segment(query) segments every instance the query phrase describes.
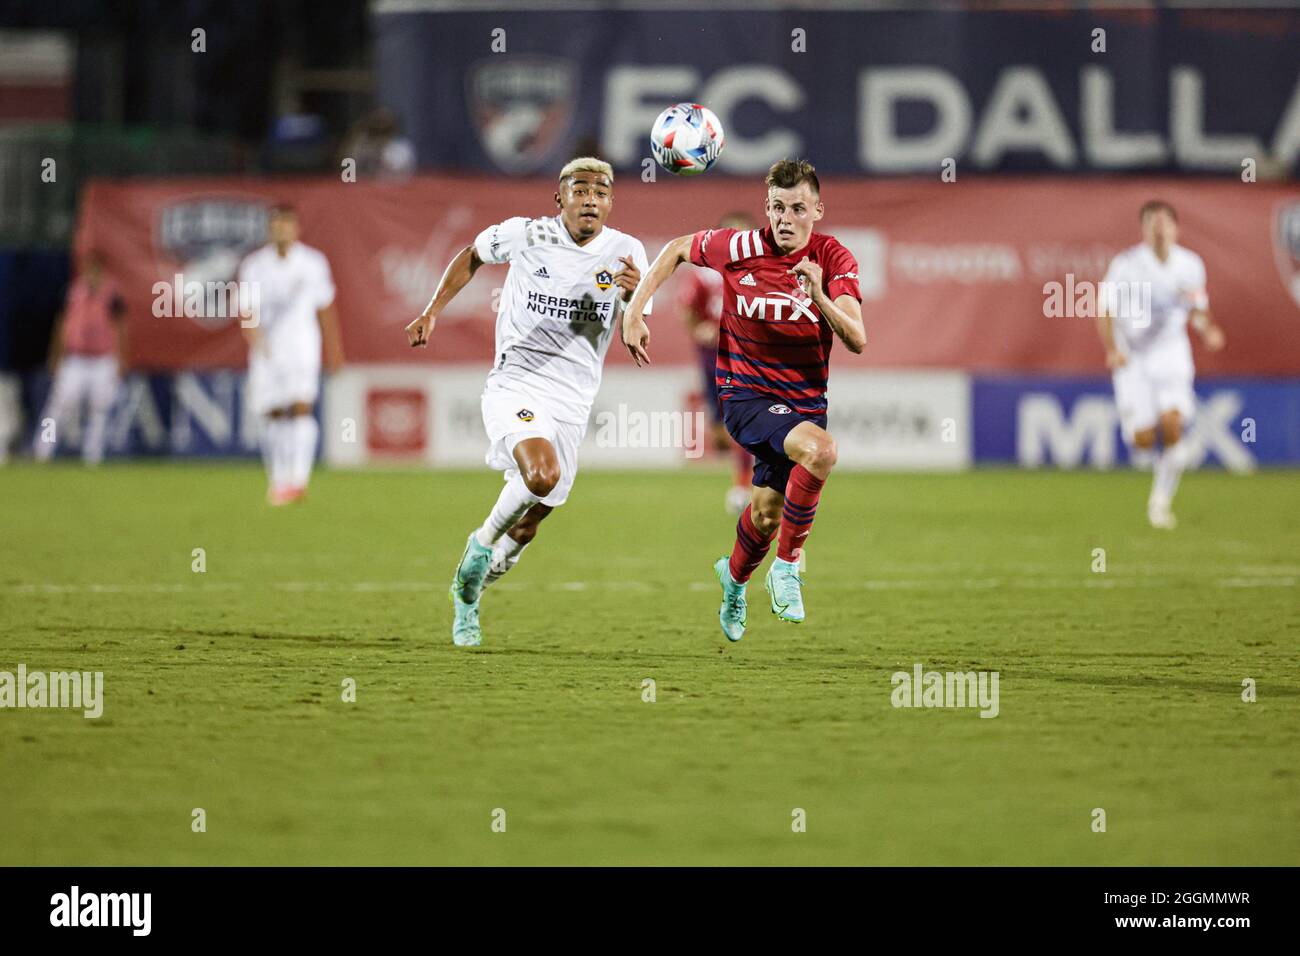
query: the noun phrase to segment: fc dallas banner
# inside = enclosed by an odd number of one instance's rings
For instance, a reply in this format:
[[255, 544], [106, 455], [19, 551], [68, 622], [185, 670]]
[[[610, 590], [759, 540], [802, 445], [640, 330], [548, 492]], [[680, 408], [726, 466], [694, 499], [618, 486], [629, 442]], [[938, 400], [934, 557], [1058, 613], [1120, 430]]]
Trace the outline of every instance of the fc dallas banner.
[[[1201, 371], [1244, 375], [1300, 373], [1300, 189], [1231, 178], [1200, 180], [975, 179], [935, 180], [823, 180], [826, 215], [819, 228], [837, 236], [858, 258], [869, 344], [861, 357], [837, 348], [831, 368], [852, 366], [965, 368], [983, 371], [1101, 372], [1102, 354], [1082, 290], [1101, 279], [1110, 256], [1139, 241], [1138, 209], [1147, 198], [1164, 198], [1178, 209], [1183, 242], [1206, 260], [1211, 307], [1228, 335], [1228, 349], [1215, 356], [1196, 349]], [[553, 215], [553, 180], [423, 176], [398, 184], [345, 183], [332, 179], [95, 182], [84, 193], [76, 251], [99, 250], [128, 303], [131, 365], [143, 369], [239, 367], [247, 353], [232, 309], [221, 309], [220, 291], [243, 255], [264, 241], [267, 208], [288, 201], [298, 208], [303, 241], [324, 251], [334, 273], [346, 355], [350, 362], [491, 363], [496, 296], [506, 268], [485, 266], [439, 321], [428, 350], [409, 349], [403, 328], [427, 303], [446, 264], [484, 227], [509, 217]], [[667, 239], [716, 224], [724, 214], [742, 210], [762, 220], [762, 180], [675, 180], [663, 174], [655, 183], [619, 176], [610, 224], [643, 240], [652, 259]], [[683, 266], [657, 297], [650, 350], [655, 363], [682, 364], [695, 361], [677, 303]], [[628, 361], [616, 341], [610, 361]]]

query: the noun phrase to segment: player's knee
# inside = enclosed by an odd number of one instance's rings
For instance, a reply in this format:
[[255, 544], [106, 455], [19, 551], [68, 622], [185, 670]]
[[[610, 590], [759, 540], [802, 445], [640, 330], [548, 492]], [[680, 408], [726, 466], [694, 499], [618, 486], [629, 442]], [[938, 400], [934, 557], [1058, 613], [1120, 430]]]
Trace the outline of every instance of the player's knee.
[[551, 494], [560, 481], [560, 471], [558, 463], [552, 462], [542, 463], [530, 464], [523, 474], [524, 483], [530, 493], [539, 498], [544, 498]]
[[1139, 431], [1134, 434], [1134, 443], [1138, 448], [1145, 449], [1150, 449], [1154, 447], [1155, 443], [1155, 429], [1149, 429], [1147, 430]]
[[814, 474], [823, 475], [829, 474], [837, 462], [837, 446], [835, 441], [831, 436], [827, 435], [812, 447], [806, 457], [805, 467]]
[[538, 524], [537, 520], [531, 520], [524, 518], [519, 521], [516, 525], [509, 530], [508, 534], [514, 541], [522, 546], [530, 543], [537, 534]]
[[1182, 425], [1181, 416], [1176, 414], [1164, 417], [1161, 423], [1162, 438], [1165, 444], [1170, 445], [1177, 443], [1181, 439], [1182, 429]]
[[757, 531], [764, 536], [770, 536], [778, 529], [780, 522], [780, 512], [779, 507], [769, 511], [764, 510], [756, 503], [751, 506], [751, 519]]

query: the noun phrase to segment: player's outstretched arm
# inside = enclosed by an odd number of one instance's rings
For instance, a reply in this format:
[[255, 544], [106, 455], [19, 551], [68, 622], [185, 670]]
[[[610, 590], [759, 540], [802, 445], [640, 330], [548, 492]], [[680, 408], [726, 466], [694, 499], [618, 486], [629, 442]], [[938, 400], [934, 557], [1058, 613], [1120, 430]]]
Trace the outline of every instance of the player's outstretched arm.
[[842, 294], [833, 301], [818, 303], [819, 312], [830, 322], [832, 329], [850, 351], [859, 355], [864, 351], [866, 342], [865, 326], [861, 311], [861, 304], [852, 295]]
[[855, 354], [861, 354], [865, 347], [866, 338], [860, 303], [850, 294], [841, 294], [831, 301], [823, 287], [823, 271], [821, 266], [805, 257], [788, 271], [801, 277], [813, 303], [846, 347]]
[[1226, 343], [1226, 338], [1222, 329], [1214, 320], [1207, 305], [1198, 304], [1190, 316], [1190, 323], [1196, 330], [1200, 336], [1205, 347], [1213, 353], [1222, 350]]
[[661, 251], [647, 273], [638, 283], [635, 293], [622, 318], [622, 340], [638, 367], [650, 363], [647, 350], [650, 334], [642, 312], [646, 304], [658, 289], [681, 263], [688, 260], [694, 235], [689, 234], [670, 241]]
[[1124, 355], [1119, 351], [1115, 343], [1112, 317], [1103, 306], [1097, 311], [1096, 326], [1099, 337], [1105, 350], [1105, 358], [1107, 367], [1112, 370], [1122, 367], [1126, 362]]
[[323, 309], [317, 310], [317, 318], [321, 329], [326, 361], [327, 371], [336, 372], [342, 368], [344, 362], [341, 333], [336, 306], [332, 303]]
[[468, 283], [483, 262], [472, 243], [461, 251], [446, 268], [431, 300], [422, 313], [406, 327], [410, 347], [427, 346], [436, 318], [446, 306]]

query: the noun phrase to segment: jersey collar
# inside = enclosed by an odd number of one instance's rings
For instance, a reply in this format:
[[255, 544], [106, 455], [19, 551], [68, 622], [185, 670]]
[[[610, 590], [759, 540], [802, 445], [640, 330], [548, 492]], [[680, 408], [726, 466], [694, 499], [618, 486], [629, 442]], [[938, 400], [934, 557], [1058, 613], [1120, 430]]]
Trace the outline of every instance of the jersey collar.
[[585, 245], [578, 245], [569, 232], [561, 217], [558, 213], [553, 218], [564, 241], [571, 247], [584, 252], [594, 252], [605, 243], [608, 230], [608, 226], [603, 224], [600, 233]]
[[1168, 269], [1172, 264], [1180, 248], [1178, 244], [1171, 245], [1167, 258], [1163, 261], [1157, 256], [1154, 249], [1144, 241], [1139, 244], [1143, 255], [1149, 263], [1160, 269]]

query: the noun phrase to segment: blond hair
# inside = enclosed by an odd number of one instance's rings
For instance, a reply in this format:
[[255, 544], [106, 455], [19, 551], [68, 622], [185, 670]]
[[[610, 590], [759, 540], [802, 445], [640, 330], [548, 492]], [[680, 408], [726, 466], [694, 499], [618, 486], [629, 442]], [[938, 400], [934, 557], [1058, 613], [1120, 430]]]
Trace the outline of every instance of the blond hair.
[[614, 177], [612, 168], [609, 163], [594, 157], [580, 157], [571, 160], [561, 169], [558, 180], [562, 183], [569, 179], [578, 172], [591, 172], [604, 175], [612, 185]]

